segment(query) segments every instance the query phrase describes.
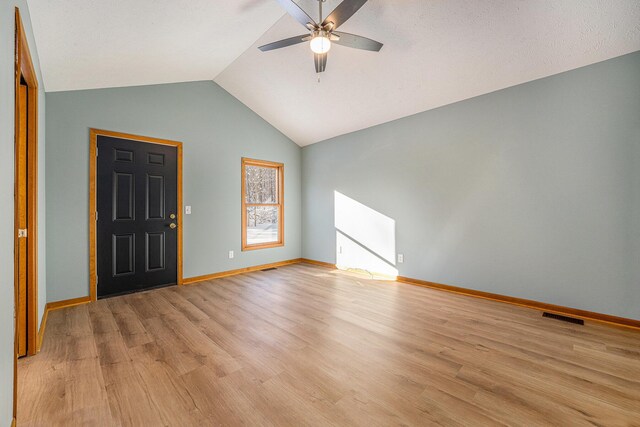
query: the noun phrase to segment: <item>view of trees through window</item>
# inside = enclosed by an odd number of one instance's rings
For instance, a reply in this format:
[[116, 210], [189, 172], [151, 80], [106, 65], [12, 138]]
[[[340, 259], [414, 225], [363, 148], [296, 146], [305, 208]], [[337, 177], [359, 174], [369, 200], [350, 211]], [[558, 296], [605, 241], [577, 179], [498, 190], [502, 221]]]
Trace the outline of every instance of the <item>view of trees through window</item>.
[[255, 245], [272, 243], [280, 241], [280, 190], [281, 168], [277, 166], [268, 166], [245, 164], [244, 169], [244, 186], [245, 190], [244, 199], [246, 238], [245, 245]]
[[246, 193], [246, 202], [251, 204], [270, 203], [278, 203], [278, 169], [270, 167], [246, 166], [245, 169], [246, 175], [245, 179]]

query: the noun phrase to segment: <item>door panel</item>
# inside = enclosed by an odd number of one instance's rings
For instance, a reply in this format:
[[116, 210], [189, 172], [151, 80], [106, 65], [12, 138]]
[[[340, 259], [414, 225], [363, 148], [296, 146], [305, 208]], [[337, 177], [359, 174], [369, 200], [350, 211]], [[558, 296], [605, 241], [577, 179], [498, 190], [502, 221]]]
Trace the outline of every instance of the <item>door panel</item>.
[[118, 149], [114, 149], [114, 161], [129, 162], [129, 163], [133, 162], [134, 156], [133, 152], [128, 150]]
[[173, 284], [177, 283], [177, 229], [169, 226], [178, 223], [176, 217], [179, 213], [177, 203], [177, 151], [175, 147], [98, 135], [97, 140], [97, 250], [98, 296], [100, 297]]
[[164, 165], [164, 156], [163, 154], [155, 153], [148, 153], [148, 155], [147, 160], [149, 164], [160, 165]]
[[147, 175], [146, 198], [146, 219], [165, 219], [165, 200], [164, 181], [164, 177], [162, 176]]
[[152, 271], [163, 270], [165, 267], [165, 232], [157, 232], [155, 233], [146, 233], [146, 246], [147, 244], [146, 252], [147, 256], [146, 261], [146, 271]]
[[135, 207], [134, 202], [135, 194], [135, 178], [133, 174], [129, 173], [122, 173], [114, 172], [113, 177], [113, 220], [135, 220]]
[[115, 277], [126, 275], [135, 274], [135, 234], [123, 234], [121, 235], [113, 235], [112, 248], [113, 271], [112, 274]]

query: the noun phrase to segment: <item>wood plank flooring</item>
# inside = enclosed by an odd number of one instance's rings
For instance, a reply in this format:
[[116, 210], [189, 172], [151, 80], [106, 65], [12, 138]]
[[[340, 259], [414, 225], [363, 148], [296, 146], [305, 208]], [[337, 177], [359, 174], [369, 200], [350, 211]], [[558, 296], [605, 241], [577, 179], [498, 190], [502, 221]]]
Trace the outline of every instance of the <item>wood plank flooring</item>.
[[538, 311], [392, 282], [381, 282], [300, 263], [270, 271], [250, 273], [189, 286], [175, 287], [118, 297], [51, 312], [40, 355], [19, 362], [18, 426], [131, 426], [246, 425], [283, 426], [328, 425], [379, 426], [402, 425], [640, 426], [640, 332], [595, 324], [580, 326], [542, 317]]

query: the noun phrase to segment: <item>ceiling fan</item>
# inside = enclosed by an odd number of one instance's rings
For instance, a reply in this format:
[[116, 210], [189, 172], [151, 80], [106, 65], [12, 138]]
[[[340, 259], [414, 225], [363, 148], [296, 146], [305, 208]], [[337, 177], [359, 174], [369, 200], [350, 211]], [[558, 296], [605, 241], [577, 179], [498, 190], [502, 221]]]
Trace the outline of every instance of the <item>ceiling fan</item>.
[[311, 34], [304, 34], [270, 43], [259, 47], [260, 51], [269, 51], [309, 41], [310, 47], [313, 52], [316, 72], [320, 73], [326, 70], [327, 54], [331, 47], [332, 43], [353, 48], [378, 52], [384, 44], [358, 35], [335, 31], [339, 26], [343, 24], [365, 4], [367, 0], [343, 0], [323, 21], [322, 12], [322, 5], [326, 0], [319, 0], [319, 18], [320, 24], [316, 23], [304, 10], [291, 0], [277, 0], [289, 14], [309, 30]]

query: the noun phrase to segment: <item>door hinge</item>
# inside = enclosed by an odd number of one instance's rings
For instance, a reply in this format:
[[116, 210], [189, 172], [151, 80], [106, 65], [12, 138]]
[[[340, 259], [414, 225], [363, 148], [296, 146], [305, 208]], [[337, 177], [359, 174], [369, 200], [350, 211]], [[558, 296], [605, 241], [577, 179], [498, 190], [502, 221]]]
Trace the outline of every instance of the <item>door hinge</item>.
[[18, 238], [26, 238], [27, 236], [27, 229], [18, 229]]
[[99, 149], [100, 148], [96, 147], [96, 157], [98, 157], [99, 153]]
[[96, 211], [95, 216], [95, 220], [98, 221], [98, 211]]

